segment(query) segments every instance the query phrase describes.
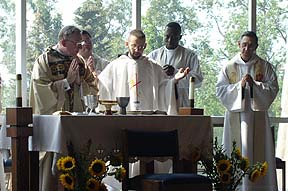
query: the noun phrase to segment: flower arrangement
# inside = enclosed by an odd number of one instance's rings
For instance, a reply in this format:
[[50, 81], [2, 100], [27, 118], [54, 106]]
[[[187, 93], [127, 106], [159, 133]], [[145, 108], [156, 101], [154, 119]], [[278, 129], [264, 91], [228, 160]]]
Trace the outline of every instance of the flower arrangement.
[[266, 175], [268, 167], [268, 163], [266, 162], [262, 163], [258, 162], [253, 165], [249, 165], [249, 161], [248, 158], [242, 156], [239, 148], [236, 147], [236, 143], [237, 142], [233, 141], [233, 146], [232, 151], [230, 156], [224, 151], [223, 145], [219, 146], [216, 137], [213, 146], [213, 155], [201, 156], [200, 162], [204, 168], [204, 171], [211, 180], [213, 184], [215, 190], [227, 191], [231, 191], [236, 190], [239, 185], [244, 177], [248, 176], [250, 181], [255, 182], [259, 178]]
[[64, 190], [83, 191], [108, 191], [104, 183], [102, 183], [102, 179], [107, 176], [114, 176], [117, 180], [121, 182], [125, 176], [126, 170], [122, 166], [122, 157], [118, 154], [112, 154], [102, 160], [94, 156], [90, 151], [91, 144], [91, 140], [89, 140], [85, 148], [80, 151], [82, 152], [74, 152], [74, 148], [71, 142], [68, 146], [69, 155], [58, 159], [57, 163], [57, 167], [60, 173], [59, 178], [60, 182], [63, 186]]

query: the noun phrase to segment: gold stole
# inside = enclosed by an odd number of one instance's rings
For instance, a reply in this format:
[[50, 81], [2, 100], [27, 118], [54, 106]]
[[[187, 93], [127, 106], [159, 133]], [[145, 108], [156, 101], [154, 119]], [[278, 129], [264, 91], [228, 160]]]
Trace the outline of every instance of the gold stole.
[[[229, 62], [226, 69], [227, 76], [230, 84], [234, 84], [241, 80], [241, 77], [239, 75], [239, 68], [238, 68], [236, 63], [232, 62]], [[253, 69], [254, 75], [252, 74], [254, 78], [254, 80], [259, 81], [263, 81], [264, 73], [264, 68], [262, 63], [261, 63], [259, 59], [255, 64], [254, 62], [254, 71]]]
[[[254, 133], [253, 158], [253, 162], [256, 161], [264, 162], [265, 161], [260, 161], [265, 158], [265, 143], [266, 145], [265, 138], [265, 134], [259, 136], [255, 136], [255, 132], [256, 133], [263, 132], [263, 128], [265, 131], [265, 120], [261, 119], [265, 115], [262, 110], [258, 112], [254, 112]], [[241, 78], [239, 74], [239, 68], [236, 63], [230, 62], [229, 64], [228, 62], [226, 73], [230, 84], [234, 84], [241, 80]], [[254, 72], [254, 80], [259, 81], [263, 81], [264, 73], [264, 69], [263, 64], [259, 61], [261, 60], [257, 60], [254, 64], [254, 69], [252, 73]], [[256, 146], [259, 145], [264, 145], [260, 147]]]

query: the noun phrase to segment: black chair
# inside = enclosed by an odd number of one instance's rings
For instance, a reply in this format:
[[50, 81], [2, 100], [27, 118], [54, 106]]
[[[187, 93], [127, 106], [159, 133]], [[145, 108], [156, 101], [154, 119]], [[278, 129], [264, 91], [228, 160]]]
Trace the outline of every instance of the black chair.
[[[128, 130], [123, 130], [123, 165], [127, 172], [126, 177], [122, 183], [122, 187], [123, 191], [131, 190], [142, 191], [212, 191], [212, 184], [209, 178], [204, 176], [193, 173], [179, 173], [178, 166], [179, 159], [178, 136], [177, 130], [166, 132], [143, 132]], [[149, 166], [145, 169], [146, 173], [140, 171], [140, 175], [134, 176], [136, 177], [129, 178], [129, 159], [136, 157], [147, 157], [151, 158], [160, 157], [172, 157], [173, 161], [173, 173], [154, 174], [154, 172], [151, 172]]]

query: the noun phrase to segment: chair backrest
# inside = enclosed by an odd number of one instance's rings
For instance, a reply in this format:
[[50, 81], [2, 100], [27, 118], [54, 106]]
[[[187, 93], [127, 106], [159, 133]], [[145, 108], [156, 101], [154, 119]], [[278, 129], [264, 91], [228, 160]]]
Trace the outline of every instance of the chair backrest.
[[122, 150], [123, 154], [123, 165], [127, 172], [125, 181], [123, 181], [123, 186], [126, 185], [129, 187], [129, 159], [132, 157], [171, 157], [173, 160], [173, 171], [177, 169], [177, 164], [179, 157], [178, 134], [178, 130], [168, 131], [160, 131], [162, 132], [156, 131], [150, 132], [144, 131], [136, 131], [134, 130], [122, 129], [123, 146]]
[[154, 132], [139, 131], [127, 130], [123, 130], [124, 134], [124, 148], [126, 152], [126, 154], [130, 157], [165, 157], [169, 156], [174, 157], [174, 156], [178, 157], [179, 152], [178, 145], [178, 135], [177, 130], [170, 131]]

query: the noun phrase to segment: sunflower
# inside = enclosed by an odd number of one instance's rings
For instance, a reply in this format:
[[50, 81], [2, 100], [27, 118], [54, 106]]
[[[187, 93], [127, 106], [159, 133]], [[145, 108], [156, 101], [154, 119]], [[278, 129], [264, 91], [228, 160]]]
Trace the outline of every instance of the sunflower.
[[57, 162], [57, 166], [59, 170], [65, 171], [69, 171], [75, 168], [75, 166], [76, 162], [74, 158], [69, 156], [64, 157], [60, 158]]
[[58, 170], [62, 170], [62, 162], [64, 158], [65, 157], [60, 157], [62, 158], [59, 158], [56, 165], [57, 165]]
[[236, 158], [237, 160], [241, 160], [242, 158], [241, 152], [239, 148], [238, 147], [235, 151]]
[[86, 188], [90, 191], [98, 191], [100, 187], [100, 182], [97, 180], [93, 178], [91, 178], [87, 181], [86, 186]]
[[261, 173], [258, 169], [256, 169], [252, 171], [249, 176], [249, 180], [253, 182], [254, 182], [260, 177]]
[[241, 170], [246, 171], [248, 169], [249, 165], [249, 161], [247, 157], [243, 157], [241, 160], [240, 165]]
[[121, 167], [117, 169], [115, 173], [115, 178], [120, 182], [125, 178], [126, 174], [126, 169], [123, 167]]
[[218, 161], [217, 164], [217, 169], [220, 173], [225, 172], [226, 172], [230, 169], [231, 165], [231, 162], [228, 160], [222, 159]]
[[221, 176], [220, 179], [223, 184], [230, 184], [231, 180], [231, 174], [227, 172], [223, 172], [222, 174], [221, 172]]
[[265, 176], [267, 172], [268, 168], [268, 163], [265, 161], [262, 165], [260, 169], [261, 174], [260, 172], [261, 176]]
[[100, 176], [106, 173], [106, 166], [104, 161], [96, 159], [97, 160], [92, 161], [92, 162], [89, 167], [89, 169], [88, 169], [91, 175], [94, 176]]
[[73, 190], [75, 186], [75, 182], [74, 178], [70, 175], [66, 173], [65, 174], [61, 174], [59, 178], [61, 183], [64, 187], [65, 188], [69, 190]]

